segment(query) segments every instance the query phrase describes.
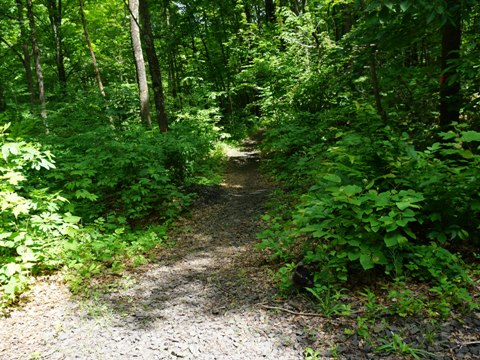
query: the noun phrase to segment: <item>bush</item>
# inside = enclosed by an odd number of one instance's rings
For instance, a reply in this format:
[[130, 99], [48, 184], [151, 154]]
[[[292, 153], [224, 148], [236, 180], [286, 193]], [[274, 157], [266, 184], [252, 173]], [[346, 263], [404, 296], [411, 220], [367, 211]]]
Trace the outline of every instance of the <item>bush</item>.
[[46, 188], [38, 188], [31, 182], [33, 173], [43, 169], [51, 171], [54, 167], [53, 157], [51, 153], [41, 150], [39, 145], [9, 138], [6, 133], [9, 124], [0, 128], [0, 136], [2, 156], [0, 166], [0, 308], [15, 300], [16, 294], [22, 291], [28, 285], [28, 275], [38, 273], [41, 269], [55, 268], [58, 264], [58, 255], [62, 247], [62, 243], [71, 229], [76, 229], [79, 218], [60, 210], [66, 201], [61, 195]]
[[[454, 255], [456, 251], [477, 246], [480, 233], [477, 222], [480, 217], [479, 197], [476, 185], [480, 179], [479, 149], [480, 133], [464, 128], [440, 134], [442, 141], [436, 142], [424, 149], [416, 149], [407, 133], [397, 134], [389, 127], [381, 124], [369, 108], [357, 105], [357, 114], [347, 125], [339, 126], [336, 119], [317, 124], [314, 130], [307, 131], [307, 125], [292, 121], [273, 130], [264, 147], [271, 153], [269, 166], [275, 178], [284, 181], [290, 189], [301, 194], [287, 212], [280, 215], [274, 212], [266, 219], [271, 225], [258, 236], [263, 240], [260, 246], [291, 265], [291, 261], [312, 264], [316, 270], [315, 279], [317, 286], [347, 281], [354, 274], [373, 273], [373, 278], [382, 272], [395, 278], [409, 276], [439, 285], [447, 282], [456, 286], [468, 286], [470, 281], [460, 256]], [[287, 130], [292, 136], [279, 139], [277, 134]], [[306, 133], [301, 142], [295, 135]], [[291, 152], [289, 158], [277, 155]], [[368, 123], [368, 127], [356, 126]]]

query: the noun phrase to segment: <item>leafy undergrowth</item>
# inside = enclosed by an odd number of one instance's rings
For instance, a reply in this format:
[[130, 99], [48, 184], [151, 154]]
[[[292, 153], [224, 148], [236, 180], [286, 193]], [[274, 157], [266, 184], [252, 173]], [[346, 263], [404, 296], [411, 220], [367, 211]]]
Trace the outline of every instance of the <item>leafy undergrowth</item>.
[[137, 266], [148, 261], [155, 248], [163, 246], [168, 242], [167, 231], [177, 216], [189, 206], [195, 196], [189, 189], [199, 185], [213, 184], [220, 181], [221, 158], [223, 154], [218, 145], [221, 134], [215, 124], [218, 119], [217, 109], [183, 114], [182, 121], [172, 124], [170, 131], [164, 134], [147, 131], [135, 125], [129, 125], [129, 131], [102, 125], [97, 121], [90, 122], [90, 130], [78, 131], [74, 122], [64, 124], [54, 117], [50, 118], [52, 130], [48, 136], [39, 136], [42, 145], [34, 141], [26, 142], [6, 125], [0, 129], [0, 145], [2, 153], [0, 164], [0, 309], [5, 309], [17, 301], [19, 295], [27, 289], [32, 276], [61, 269], [73, 292], [81, 292], [87, 290], [92, 280], [102, 275], [119, 274], [126, 266]]
[[[354, 324], [345, 332], [359, 337], [377, 353], [394, 353], [420, 358], [425, 356], [426, 347], [410, 348], [404, 335], [387, 329], [386, 325], [405, 319], [423, 319], [425, 323], [433, 324], [469, 315], [479, 309], [479, 233], [480, 203], [477, 187], [480, 176], [479, 133], [464, 125], [439, 134], [438, 140], [427, 144], [420, 144], [405, 132], [399, 133], [381, 123], [371, 109], [357, 105], [355, 109], [332, 110], [319, 115], [315, 127], [292, 115], [285, 121], [279, 120], [267, 134], [262, 148], [267, 159], [266, 169], [279, 184], [279, 190], [273, 195], [269, 211], [263, 218], [267, 226], [258, 236], [261, 241], [259, 248], [284, 265], [278, 273], [280, 289], [287, 294], [303, 288], [325, 316], [355, 317]], [[351, 121], [347, 127], [339, 121], [348, 111]], [[386, 331], [381, 337], [374, 329], [384, 325]], [[369, 116], [369, 127], [355, 126], [358, 117], [358, 124], [365, 124]]]

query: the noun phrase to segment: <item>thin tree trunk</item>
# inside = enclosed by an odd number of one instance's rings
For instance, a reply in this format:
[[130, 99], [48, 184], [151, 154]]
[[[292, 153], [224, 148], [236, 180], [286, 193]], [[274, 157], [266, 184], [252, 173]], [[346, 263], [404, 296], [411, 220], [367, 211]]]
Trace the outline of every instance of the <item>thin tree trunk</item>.
[[83, 0], [79, 0], [80, 12], [81, 19], [85, 38], [89, 49], [92, 60], [92, 62], [96, 76], [97, 83], [101, 94], [105, 99], [106, 96], [103, 85], [99, 68], [97, 62], [94, 50], [93, 49], [89, 36], [85, 17], [84, 10]]
[[147, 0], [139, 0], [139, 9], [142, 26], [142, 31], [144, 38], [145, 48], [152, 82], [157, 119], [160, 131], [165, 132], [168, 130], [168, 121], [165, 109], [163, 88], [161, 70], [157, 55], [155, 49], [153, 34], [150, 17], [149, 7]]
[[0, 112], [4, 112], [6, 109], [6, 103], [4, 90], [5, 90], [2, 84], [0, 82]]
[[174, 64], [174, 56], [173, 52], [169, 51], [168, 54], [168, 63], [169, 67], [168, 76], [168, 82], [171, 94], [171, 96], [175, 99], [177, 98], [176, 79], [175, 69]]
[[133, 53], [135, 62], [137, 83], [139, 90], [140, 114], [142, 121], [149, 130], [152, 127], [150, 115], [149, 97], [146, 71], [142, 48], [141, 43], [139, 23], [139, 0], [129, 0], [128, 4], [130, 12], [130, 30]]
[[384, 124], [388, 123], [387, 122], [387, 116], [385, 111], [382, 106], [380, 88], [377, 73], [376, 62], [375, 51], [373, 48], [370, 58], [370, 71], [372, 84], [372, 88], [375, 100], [376, 107], [378, 115], [380, 116]]
[[243, 7], [245, 16], [247, 23], [251, 23], [252, 21], [252, 16], [250, 8], [250, 6], [249, 2], [244, 0], [243, 3]]
[[18, 13], [18, 22], [19, 26], [22, 45], [23, 60], [22, 61], [25, 71], [26, 80], [28, 89], [30, 96], [30, 103], [32, 107], [35, 105], [35, 94], [34, 85], [33, 74], [31, 66], [31, 60], [29, 48], [28, 44], [28, 40], [27, 32], [25, 28], [23, 9], [23, 0], [16, 0]]
[[443, 25], [442, 34], [441, 67], [442, 73], [440, 81], [440, 126], [445, 129], [455, 122], [459, 121], [460, 110], [461, 106], [460, 85], [459, 75], [457, 71], [456, 64], [451, 63], [460, 58], [461, 38], [461, 3], [455, 0], [447, 0], [447, 8], [452, 17]]
[[[175, 51], [175, 47], [170, 39], [169, 44], [169, 49], [167, 50], [168, 56], [168, 88], [173, 99], [177, 99], [176, 76], [174, 64]], [[164, 8], [164, 14], [168, 33], [174, 30], [171, 28], [170, 19], [170, 13], [168, 4], [168, 0]]]
[[40, 108], [41, 109], [40, 114], [44, 122], [46, 128], [46, 132], [49, 132], [48, 128], [47, 117], [46, 104], [44, 87], [43, 74], [40, 58], [40, 52], [38, 44], [35, 24], [33, 10], [32, 0], [27, 0], [27, 15], [29, 19], [31, 34], [33, 52], [35, 65], [35, 69], [37, 80], [38, 90], [39, 94]]
[[59, 82], [61, 91], [64, 96], [66, 94], [67, 80], [64, 62], [63, 46], [63, 42], [61, 30], [62, 16], [62, 1], [58, 0], [58, 7], [57, 4], [57, 0], [48, 0], [47, 3], [49, 13], [49, 17], [55, 41], [56, 61]]
[[273, 0], [265, 0], [265, 10], [266, 22], [269, 23], [274, 23], [275, 21], [275, 6]]

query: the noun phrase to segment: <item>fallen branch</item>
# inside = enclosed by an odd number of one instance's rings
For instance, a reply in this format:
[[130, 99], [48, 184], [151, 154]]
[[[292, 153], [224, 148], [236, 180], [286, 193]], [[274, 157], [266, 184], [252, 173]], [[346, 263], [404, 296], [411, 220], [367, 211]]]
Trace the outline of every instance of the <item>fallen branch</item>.
[[266, 309], [278, 310], [281, 311], [289, 313], [295, 315], [303, 316], [320, 317], [326, 317], [322, 314], [316, 313], [311, 313], [297, 312], [284, 308], [273, 306], [269, 306], [261, 304], [260, 305], [260, 306]]
[[465, 346], [476, 345], [480, 344], [480, 341], [470, 341], [472, 342], [468, 342], [460, 343], [459, 346], [461, 348]]

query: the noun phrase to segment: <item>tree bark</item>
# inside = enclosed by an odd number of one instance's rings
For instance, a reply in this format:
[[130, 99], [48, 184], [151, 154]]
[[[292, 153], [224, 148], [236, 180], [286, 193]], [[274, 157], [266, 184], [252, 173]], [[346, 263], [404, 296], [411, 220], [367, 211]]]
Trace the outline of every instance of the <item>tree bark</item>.
[[168, 129], [168, 121], [165, 109], [164, 100], [164, 95], [161, 70], [157, 55], [155, 49], [154, 41], [149, 9], [148, 0], [139, 0], [139, 9], [142, 27], [142, 32], [144, 36], [144, 41], [152, 84], [156, 109], [157, 121], [161, 132], [166, 132]]
[[265, 8], [266, 22], [269, 23], [274, 23], [276, 18], [275, 17], [275, 6], [273, 0], [265, 0]]
[[151, 129], [152, 125], [151, 123], [150, 112], [148, 88], [147, 78], [144, 58], [141, 43], [139, 23], [139, 0], [129, 0], [128, 4], [130, 12], [130, 31], [133, 53], [135, 62], [137, 83], [139, 90], [140, 114], [142, 121], [147, 128]]
[[387, 124], [387, 116], [385, 111], [382, 105], [380, 89], [379, 81], [378, 80], [376, 62], [375, 51], [376, 50], [372, 49], [372, 53], [370, 56], [369, 64], [372, 84], [372, 88], [375, 100], [377, 112], [384, 124]]
[[25, 27], [23, 9], [23, 0], [16, 0], [17, 5], [18, 19], [18, 24], [19, 24], [22, 47], [23, 58], [22, 61], [25, 71], [25, 75], [28, 89], [30, 96], [30, 103], [32, 107], [35, 105], [35, 95], [34, 85], [33, 74], [31, 66], [31, 60], [29, 48], [28, 43], [28, 37], [27, 32]]
[[4, 89], [3, 85], [0, 82], [0, 112], [4, 112], [6, 109], [6, 103]]
[[461, 106], [460, 85], [459, 75], [457, 71], [457, 66], [454, 62], [460, 57], [461, 41], [461, 3], [455, 0], [447, 0], [447, 8], [451, 16], [444, 25], [442, 29], [441, 69], [442, 73], [440, 80], [440, 127], [444, 129], [448, 128], [453, 122], [459, 121], [460, 110]]
[[34, 18], [32, 0], [26, 0], [27, 8], [27, 15], [29, 19], [34, 60], [35, 64], [35, 69], [37, 80], [38, 90], [40, 105], [40, 115], [44, 122], [46, 128], [46, 132], [49, 132], [48, 128], [46, 107], [46, 103], [44, 87], [43, 73], [40, 58], [40, 52], [38, 43]]
[[94, 50], [93, 49], [88, 32], [87, 28], [86, 17], [85, 19], [83, 0], [79, 0], [80, 14], [83, 28], [84, 34], [90, 53], [92, 59], [92, 63], [94, 68], [95, 73], [97, 82], [101, 95], [105, 98], [106, 96], [103, 85], [99, 68], [97, 62]]
[[47, 5], [49, 13], [49, 17], [52, 30], [54, 35], [56, 56], [56, 63], [60, 88], [63, 95], [66, 95], [67, 80], [64, 62], [63, 45], [63, 41], [61, 29], [62, 19], [62, 1], [58, 0], [58, 7], [57, 4], [57, 0], [48, 0]]

